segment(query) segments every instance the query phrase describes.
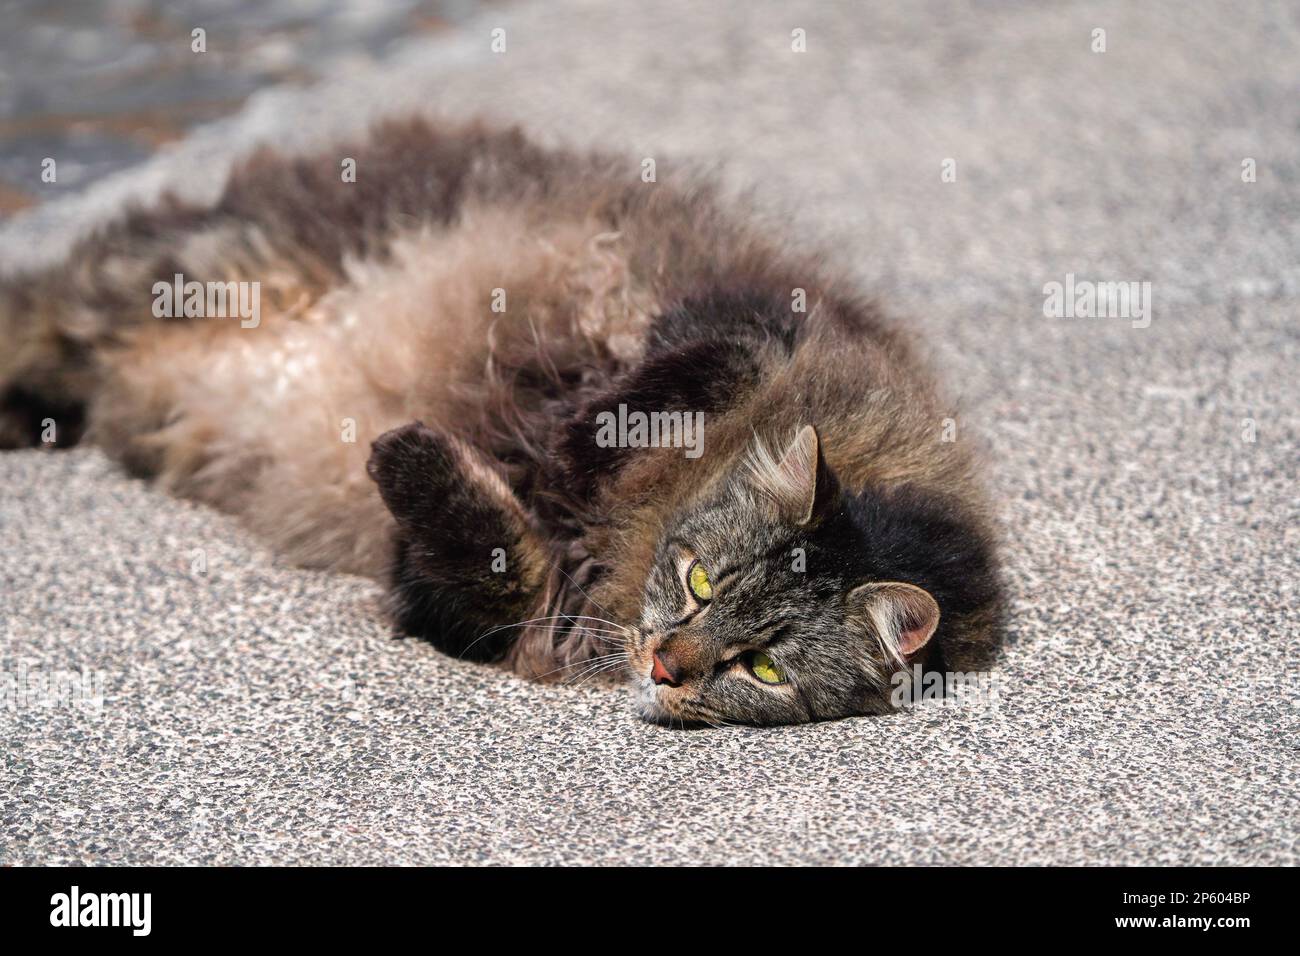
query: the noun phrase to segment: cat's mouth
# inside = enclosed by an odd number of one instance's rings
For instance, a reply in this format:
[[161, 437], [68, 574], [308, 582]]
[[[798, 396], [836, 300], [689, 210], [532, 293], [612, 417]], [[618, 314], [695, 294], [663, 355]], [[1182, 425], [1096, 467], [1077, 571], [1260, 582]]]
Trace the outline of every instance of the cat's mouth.
[[679, 727], [701, 726], [705, 724], [704, 719], [694, 714], [691, 704], [693, 695], [686, 687], [657, 683], [654, 677], [655, 660], [653, 654], [633, 652], [629, 657], [630, 682], [639, 715], [646, 721], [666, 726]]
[[689, 707], [685, 705], [684, 692], [679, 688], [669, 688], [656, 686], [652, 681], [642, 675], [637, 675], [634, 681], [634, 691], [639, 715], [648, 722], [675, 728], [707, 727], [710, 723], [704, 718], [693, 713]]
[[663, 663], [656, 653], [663, 643], [663, 634], [637, 626], [632, 628], [627, 657], [629, 681], [639, 715], [648, 722], [675, 728], [711, 727], [715, 723], [702, 706], [690, 684], [666, 680], [661, 670]]
[[672, 719], [673, 713], [661, 701], [655, 685], [647, 680], [638, 677], [635, 686], [635, 693], [639, 714], [646, 720], [656, 723], [665, 723]]
[[656, 663], [653, 651], [655, 641], [647, 639], [645, 632], [635, 627], [633, 646], [629, 648], [627, 663], [632, 689], [640, 715], [648, 721], [662, 724], [675, 723], [685, 719], [676, 705], [685, 692], [680, 686], [659, 685], [654, 678]]

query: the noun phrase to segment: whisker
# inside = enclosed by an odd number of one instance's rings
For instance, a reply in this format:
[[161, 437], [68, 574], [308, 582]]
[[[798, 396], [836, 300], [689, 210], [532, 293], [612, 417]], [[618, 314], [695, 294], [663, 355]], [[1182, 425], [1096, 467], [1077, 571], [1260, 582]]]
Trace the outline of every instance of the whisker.
[[608, 625], [630, 635], [632, 633], [632, 629], [611, 620], [589, 615], [579, 615], [562, 614], [554, 616], [568, 620], [591, 620], [599, 623]]
[[588, 592], [558, 564], [554, 566], [595, 606], [607, 614], [613, 614], [607, 609], [594, 600]]
[[[539, 679], [569, 668], [608, 662], [620, 663], [626, 659], [622, 651], [593, 658], [585, 658], [564, 664], [536, 676]], [[582, 675], [570, 675], [570, 679]]]
[[608, 662], [603, 663], [591, 666], [580, 672], [569, 676], [564, 682], [566, 686], [577, 686], [587, 678], [600, 673], [605, 670], [608, 670], [617, 665]]
[[611, 621], [602, 618], [586, 615], [554, 614], [498, 626], [488, 631], [485, 636], [505, 628], [527, 625], [550, 621], [565, 621], [588, 620], [603, 624], [609, 625], [623, 632], [630, 632], [628, 628]]
[[602, 663], [580, 675], [575, 675], [575, 677], [570, 679], [571, 686], [580, 686], [596, 676], [605, 673], [615, 670], [624, 663], [621, 659]]
[[[577, 625], [577, 628], [588, 630], [594, 633], [603, 633], [627, 637], [631, 635], [630, 630], [615, 622], [592, 616], [559, 614], [545, 616], [523, 621], [500, 625], [492, 628], [475, 638], [461, 653], [461, 658], [479, 642], [494, 634], [504, 630], [538, 624], [542, 622], [559, 620], [563, 621], [590, 620], [612, 625], [619, 630], [609, 631], [594, 628], [586, 624]], [[570, 626], [570, 630], [576, 629]]]
[[591, 664], [582, 670], [566, 676], [562, 681], [564, 686], [575, 686], [587, 677], [592, 676], [605, 670], [611, 670], [619, 666], [621, 662], [602, 662], [597, 664]]

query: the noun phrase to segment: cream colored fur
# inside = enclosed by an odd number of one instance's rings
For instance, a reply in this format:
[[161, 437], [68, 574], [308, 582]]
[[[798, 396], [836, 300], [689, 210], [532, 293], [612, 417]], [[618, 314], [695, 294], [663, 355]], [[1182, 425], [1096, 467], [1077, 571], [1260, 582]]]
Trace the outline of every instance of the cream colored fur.
[[[472, 439], [509, 430], [507, 390], [520, 363], [572, 363], [577, 356], [556, 351], [555, 343], [567, 343], [565, 350], [608, 352], [621, 363], [635, 360], [654, 305], [648, 291], [631, 282], [618, 237], [585, 220], [537, 223], [528, 211], [470, 207], [452, 228], [415, 230], [396, 239], [388, 262], [348, 263], [347, 282], [309, 303], [300, 300], [249, 330], [232, 323], [196, 332], [192, 326], [150, 326], [109, 359], [108, 390], [116, 399], [99, 406], [120, 419], [122, 405], [149, 405], [166, 423], [148, 434], [122, 437], [162, 453], [159, 479], [167, 488], [235, 513], [297, 563], [380, 576], [387, 563], [392, 522], [364, 468], [372, 439], [388, 429], [417, 418]], [[492, 311], [494, 289], [505, 289], [505, 312]], [[101, 436], [92, 422], [92, 439], [113, 433], [116, 422], [104, 422]]]

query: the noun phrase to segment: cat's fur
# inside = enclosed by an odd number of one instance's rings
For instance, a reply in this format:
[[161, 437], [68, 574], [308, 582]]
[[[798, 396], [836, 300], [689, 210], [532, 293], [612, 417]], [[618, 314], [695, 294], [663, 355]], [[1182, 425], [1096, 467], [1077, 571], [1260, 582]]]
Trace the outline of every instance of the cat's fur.
[[[60, 445], [84, 437], [173, 492], [237, 514], [298, 563], [377, 576], [391, 583], [392, 612], [402, 628], [467, 658], [504, 661], [527, 676], [564, 676], [626, 659], [648, 715], [661, 719], [788, 721], [885, 710], [889, 672], [912, 660], [964, 668], [986, 660], [994, 641], [998, 594], [987, 515], [966, 444], [939, 440], [947, 410], [901, 336], [872, 306], [823, 273], [817, 261], [727, 214], [706, 183], [660, 165], [660, 183], [643, 183], [637, 166], [605, 157], [539, 149], [517, 132], [410, 122], [382, 125], [363, 143], [303, 160], [262, 153], [237, 172], [213, 209], [173, 201], [130, 215], [77, 247], [62, 267], [0, 284], [0, 446], [37, 444], [43, 420], [56, 420]], [[153, 285], [180, 273], [187, 280], [261, 282], [262, 319], [255, 329], [229, 318], [153, 318]], [[704, 412], [705, 454], [692, 460], [679, 448], [600, 447], [596, 415], [622, 406], [648, 412]], [[746, 676], [736, 654], [771, 619], [784, 618], [790, 681], [771, 689]], [[743, 563], [734, 591], [696, 607], [677, 579], [682, 535], [694, 555]], [[686, 676], [679, 687], [649, 682], [656, 650]], [[339, 176], [342, 156], [356, 158], [356, 182]], [[795, 289], [806, 294], [807, 312], [792, 309]]]

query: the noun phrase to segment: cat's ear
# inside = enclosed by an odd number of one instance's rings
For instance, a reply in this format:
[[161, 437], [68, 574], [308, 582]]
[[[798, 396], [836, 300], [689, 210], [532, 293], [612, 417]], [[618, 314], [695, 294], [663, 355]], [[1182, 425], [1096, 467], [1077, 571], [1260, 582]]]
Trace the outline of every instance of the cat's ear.
[[905, 663], [926, 646], [937, 628], [940, 616], [938, 604], [929, 592], [917, 586], [901, 582], [873, 582], [856, 587], [849, 595], [848, 604], [855, 616], [860, 616], [872, 631], [888, 657], [899, 663]]
[[839, 498], [839, 485], [825, 462], [818, 433], [813, 426], [807, 425], [800, 430], [778, 461], [760, 451], [751, 464], [753, 482], [757, 490], [774, 505], [782, 518], [794, 525], [810, 525], [830, 511]]

